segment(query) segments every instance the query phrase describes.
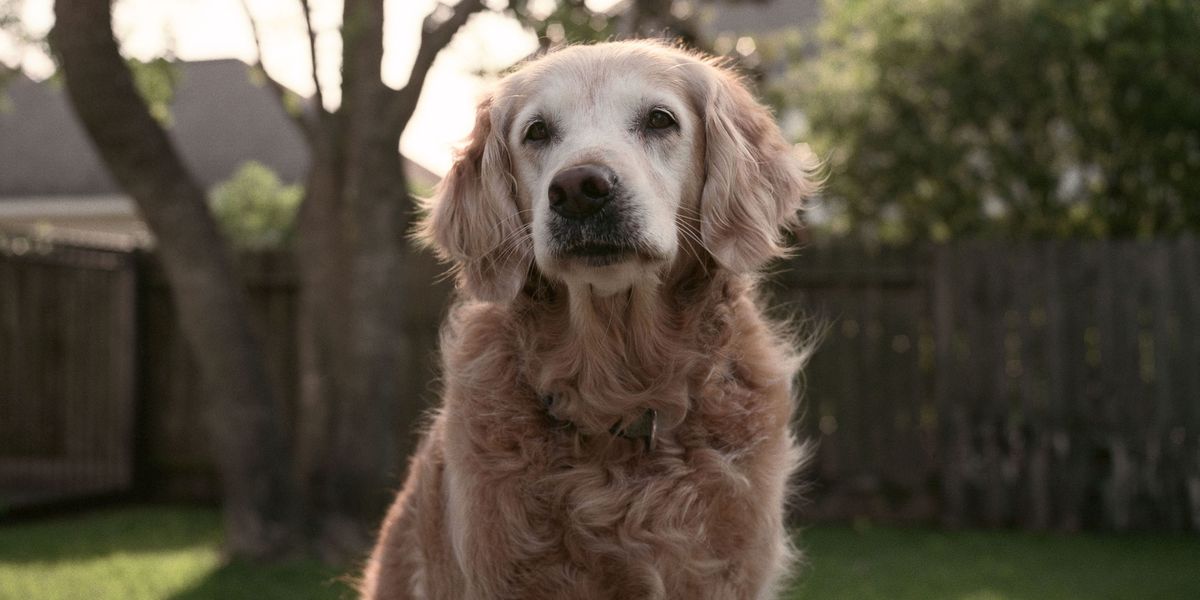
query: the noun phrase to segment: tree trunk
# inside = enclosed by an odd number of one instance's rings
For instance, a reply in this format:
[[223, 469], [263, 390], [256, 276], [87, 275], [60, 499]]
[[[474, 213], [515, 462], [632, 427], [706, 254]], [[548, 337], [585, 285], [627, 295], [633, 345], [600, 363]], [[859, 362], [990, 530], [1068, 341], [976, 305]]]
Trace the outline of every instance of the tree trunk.
[[297, 447], [297, 466], [319, 556], [338, 563], [367, 548], [376, 525], [399, 479], [400, 451], [395, 420], [398, 403], [416, 397], [399, 389], [407, 348], [402, 337], [403, 251], [411, 206], [395, 140], [373, 133], [371, 139], [341, 140], [347, 161], [335, 158], [343, 152], [316, 152], [298, 230], [301, 281], [300, 342], [302, 378]]
[[[350, 283], [342, 210], [341, 183], [343, 178], [338, 136], [329, 128], [314, 142], [305, 198], [298, 217], [297, 254], [301, 282], [298, 321], [298, 336], [301, 385], [297, 419], [296, 469], [302, 489], [303, 509], [311, 528], [323, 526], [319, 515], [324, 503], [318, 500], [319, 491], [326, 488], [328, 454], [332, 448], [332, 423], [338, 409], [340, 391], [350, 360], [345, 349], [349, 310], [347, 290]], [[343, 551], [327, 550], [320, 553], [327, 559], [335, 559]]]
[[162, 127], [153, 119], [137, 91], [111, 31], [110, 0], [60, 0], [55, 4], [56, 24], [49, 40], [59, 57], [71, 102], [111, 173], [135, 201], [157, 239], [158, 252], [178, 308], [183, 333], [197, 361], [212, 404], [208, 416], [209, 435], [221, 470], [228, 551], [237, 556], [256, 558], [272, 556], [287, 550], [293, 534], [290, 505], [293, 494], [285, 473], [274, 466], [288, 455], [276, 399], [267, 375], [261, 345], [250, 326], [245, 298], [215, 223], [207, 209], [205, 192], [187, 171]]
[[317, 130], [308, 187], [298, 231], [302, 292], [300, 320], [303, 376], [298, 463], [318, 554], [329, 561], [343, 561], [366, 549], [397, 478], [396, 407], [401, 398], [401, 279], [402, 255], [410, 205], [398, 150], [399, 131], [380, 124], [392, 91], [381, 82], [383, 4], [381, 0], [348, 0], [345, 4], [342, 109], [325, 119]]
[[244, 295], [201, 188], [184, 167], [162, 128], [151, 117], [112, 36], [110, 0], [57, 0], [55, 9], [58, 22], [51, 36], [76, 111], [116, 179], [135, 200], [159, 243], [159, 254], [175, 296], [184, 333], [197, 360], [211, 400], [209, 434], [222, 478], [228, 549], [237, 556], [259, 558], [312, 548], [325, 560], [340, 562], [361, 557], [402, 473], [395, 417], [399, 403], [417, 398], [400, 390], [407, 350], [401, 334], [403, 251], [412, 208], [398, 147], [399, 137], [412, 113], [432, 61], [471, 15], [483, 9], [482, 0], [461, 0], [447, 20], [427, 19], [409, 83], [399, 93], [382, 84], [383, 0], [344, 0], [342, 106], [333, 114], [320, 107], [297, 119], [310, 143], [312, 162], [299, 218], [297, 249], [302, 286], [299, 320], [300, 394], [293, 455], [289, 451], [282, 413], [268, 379], [262, 347], [249, 322]]
[[[402, 282], [399, 269], [399, 246], [404, 226], [384, 223], [368, 229], [356, 225], [353, 239], [326, 240], [325, 245], [333, 250], [314, 259], [301, 259], [302, 289], [301, 331], [303, 336], [305, 392], [301, 417], [305, 448], [301, 454], [301, 470], [316, 534], [315, 549], [324, 559], [339, 562], [368, 547], [374, 529], [395, 486], [399, 461], [395, 413], [398, 402], [403, 401], [399, 385], [404, 348], [400, 328]], [[355, 199], [344, 194], [339, 199], [346, 209], [336, 216], [349, 219]], [[384, 214], [395, 223], [399, 218]]]

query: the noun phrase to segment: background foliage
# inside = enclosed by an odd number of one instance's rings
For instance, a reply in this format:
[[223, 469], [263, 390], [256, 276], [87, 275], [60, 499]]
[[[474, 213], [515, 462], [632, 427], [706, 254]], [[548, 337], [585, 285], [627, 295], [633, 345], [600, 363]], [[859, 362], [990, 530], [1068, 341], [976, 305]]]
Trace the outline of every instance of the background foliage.
[[211, 193], [213, 211], [224, 234], [235, 246], [245, 248], [276, 248], [290, 244], [294, 234], [296, 213], [303, 195], [303, 187], [299, 185], [285, 185], [270, 168], [256, 161], [249, 161], [241, 166], [231, 178], [215, 187]]
[[792, 44], [791, 62], [772, 90], [784, 107], [798, 107], [805, 113], [816, 150], [828, 159], [829, 179], [824, 206], [826, 231], [891, 242], [971, 236], [1108, 238], [1149, 236], [1200, 230], [1200, 6], [1192, 0], [925, 0], [826, 0], [826, 18], [815, 37]]

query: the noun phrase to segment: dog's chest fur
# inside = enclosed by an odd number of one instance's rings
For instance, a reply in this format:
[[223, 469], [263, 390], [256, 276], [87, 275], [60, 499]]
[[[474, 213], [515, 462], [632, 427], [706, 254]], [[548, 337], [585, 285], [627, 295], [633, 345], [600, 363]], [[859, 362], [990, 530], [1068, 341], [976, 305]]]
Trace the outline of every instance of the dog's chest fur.
[[[740, 586], [762, 581], [761, 571], [777, 570], [787, 553], [781, 522], [783, 495], [798, 455], [788, 427], [792, 403], [788, 376], [754, 367], [756, 352], [773, 351], [765, 330], [752, 326], [726, 350], [735, 354], [712, 358], [674, 374], [681, 380], [663, 389], [683, 394], [668, 401], [685, 403], [679, 419], [660, 429], [652, 452], [640, 443], [549, 416], [540, 400], [539, 378], [511, 335], [504, 335], [505, 319], [483, 312], [460, 316], [455, 338], [445, 340], [446, 370], [460, 375], [447, 382], [446, 404], [434, 428], [445, 428], [445, 491], [451, 552], [466, 575], [466, 596], [496, 598], [754, 598]], [[580, 398], [617, 406], [628, 398]], [[473, 589], [471, 581], [486, 581], [492, 589]], [[739, 564], [749, 559], [761, 561], [758, 567]], [[653, 397], [640, 397], [639, 404], [656, 402]], [[471, 577], [469, 573], [489, 572], [487, 577]]]

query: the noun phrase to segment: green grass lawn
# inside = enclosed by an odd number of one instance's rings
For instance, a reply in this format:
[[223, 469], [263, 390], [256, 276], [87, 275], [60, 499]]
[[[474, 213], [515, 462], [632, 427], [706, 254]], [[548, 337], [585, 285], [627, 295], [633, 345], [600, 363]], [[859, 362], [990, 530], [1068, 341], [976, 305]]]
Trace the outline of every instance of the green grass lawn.
[[221, 536], [219, 515], [211, 509], [142, 507], [97, 511], [89, 514], [0, 526], [0, 600], [47, 600], [250, 599], [279, 600], [334, 599], [351, 596], [346, 586], [338, 582], [339, 573], [316, 562], [302, 561], [267, 567], [236, 563], [222, 566], [218, 549]]
[[[993, 532], [940, 532], [917, 529], [869, 528], [856, 531], [845, 527], [824, 526], [807, 529], [799, 536], [809, 561], [787, 599], [947, 599], [976, 600], [1200, 598], [1200, 536], [1067, 536]], [[187, 599], [332, 599], [352, 597], [337, 572], [310, 561], [277, 566], [221, 565], [217, 549], [220, 539], [218, 516], [211, 510], [155, 507], [106, 510], [82, 515], [0, 526], [0, 600], [82, 599], [86, 600]]]
[[802, 531], [798, 538], [808, 554], [808, 567], [802, 571], [790, 599], [875, 599], [1034, 600], [1043, 599], [1100, 600], [1200, 599], [1200, 536], [1134, 535], [1069, 535], [986, 531], [943, 532], [919, 529], [871, 528], [856, 533], [849, 528], [821, 526]]

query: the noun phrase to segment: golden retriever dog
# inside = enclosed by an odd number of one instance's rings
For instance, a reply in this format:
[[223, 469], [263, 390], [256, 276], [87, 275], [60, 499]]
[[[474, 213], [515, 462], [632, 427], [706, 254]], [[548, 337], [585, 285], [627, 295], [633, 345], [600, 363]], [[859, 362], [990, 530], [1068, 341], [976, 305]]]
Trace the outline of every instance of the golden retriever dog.
[[407, 482], [390, 510], [365, 573], [362, 592], [368, 599], [757, 599], [773, 597], [794, 558], [784, 520], [789, 481], [803, 454], [792, 433], [793, 381], [803, 359], [795, 344], [765, 317], [755, 298], [756, 271], [785, 252], [783, 230], [797, 226], [802, 200], [813, 191], [809, 168], [737, 76], [712, 59], [649, 41], [573, 46], [534, 60], [503, 79], [479, 107], [474, 132], [427, 208], [418, 235], [457, 268], [459, 292], [442, 330], [443, 399], [411, 464]]

